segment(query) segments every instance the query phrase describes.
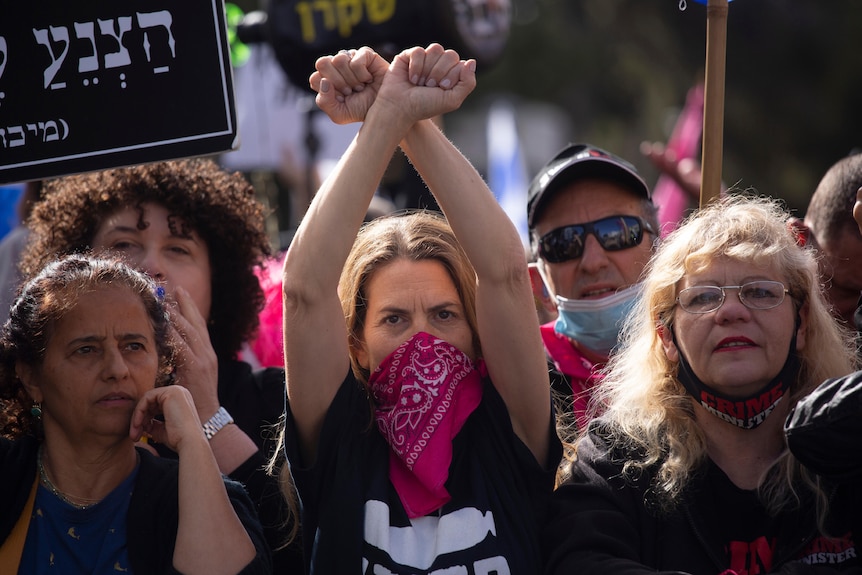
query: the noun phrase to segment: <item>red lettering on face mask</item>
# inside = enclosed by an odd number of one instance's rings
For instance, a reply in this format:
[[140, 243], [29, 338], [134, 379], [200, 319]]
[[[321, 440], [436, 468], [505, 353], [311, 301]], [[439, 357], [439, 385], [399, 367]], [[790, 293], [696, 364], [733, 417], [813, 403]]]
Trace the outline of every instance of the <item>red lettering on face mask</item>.
[[704, 405], [712, 408], [721, 413], [724, 413], [735, 418], [739, 418], [743, 417], [744, 411], [744, 404], [741, 402], [733, 402], [716, 396], [705, 391], [701, 391], [701, 400]]
[[724, 399], [719, 398], [717, 401], [717, 409], [722, 412], [732, 416], [732, 417], [741, 419], [745, 416], [744, 403], [742, 402], [734, 402]]
[[705, 391], [701, 391], [701, 400], [704, 405], [711, 407], [718, 411], [726, 414], [738, 419], [749, 419], [766, 411], [776, 403], [783, 396], [783, 391], [780, 383], [756, 397], [741, 401], [734, 401], [718, 397]]
[[783, 394], [780, 383], [765, 392], [758, 397], [750, 399], [746, 401], [746, 412], [748, 417], [758, 414], [766, 410], [781, 398]]

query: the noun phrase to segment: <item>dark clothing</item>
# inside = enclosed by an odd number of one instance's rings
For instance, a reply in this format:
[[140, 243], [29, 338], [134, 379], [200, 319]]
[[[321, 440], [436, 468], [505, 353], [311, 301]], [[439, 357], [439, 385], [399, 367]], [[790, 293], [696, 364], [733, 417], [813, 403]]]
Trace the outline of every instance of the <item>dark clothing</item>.
[[[233, 418], [236, 425], [254, 441], [259, 450], [228, 476], [232, 479], [243, 484], [255, 505], [269, 545], [273, 551], [273, 572], [286, 575], [303, 573], [301, 544], [298, 540], [285, 548], [287, 508], [284, 498], [279, 489], [277, 477], [269, 475], [265, 469], [270, 458], [277, 449], [277, 425], [284, 413], [285, 397], [285, 378], [283, 368], [267, 368], [254, 371], [248, 363], [237, 361], [219, 362], [218, 395], [221, 404]], [[176, 454], [163, 446], [158, 446], [159, 453], [165, 457], [176, 458]]]
[[304, 467], [292, 416], [288, 410], [286, 445], [288, 458], [301, 501], [306, 556], [310, 574], [395, 573], [418, 575], [451, 569], [453, 573], [510, 573], [514, 575], [534, 575], [540, 571], [539, 528], [544, 518], [562, 448], [550, 420], [547, 428], [551, 439], [547, 461], [541, 465], [515, 434], [504, 402], [488, 379], [484, 380], [482, 401], [453, 440], [453, 458], [445, 485], [452, 499], [434, 514], [409, 520], [389, 477], [390, 448], [376, 426], [365, 389], [349, 373], [327, 412], [320, 436], [316, 461], [312, 467]]
[[790, 413], [785, 424], [785, 431], [790, 449], [799, 461], [818, 474], [840, 481], [858, 482], [862, 473], [862, 371], [858, 371], [844, 377], [828, 380], [807, 396], [801, 399]]
[[[137, 574], [177, 574], [172, 565], [178, 522], [178, 465], [176, 461], [156, 457], [145, 450], [139, 448], [140, 466], [128, 510], [127, 533], [129, 558], [133, 572]], [[36, 476], [38, 443], [35, 439], [29, 437], [13, 442], [0, 437], [0, 541], [5, 541], [22, 512]], [[244, 575], [271, 573], [270, 553], [251, 501], [240, 484], [225, 478], [226, 490], [237, 515], [245, 527], [257, 551], [255, 559], [240, 572]]]
[[755, 492], [737, 488], [717, 465], [707, 460], [691, 478], [677, 504], [670, 511], [660, 509], [651, 490], [655, 466], [637, 478], [623, 479], [622, 460], [639, 458], [638, 454], [607, 450], [611, 446], [608, 432], [598, 420], [591, 425], [589, 435], [579, 447], [572, 477], [556, 490], [552, 505], [552, 517], [543, 531], [547, 574], [643, 574], [647, 573], [717, 575], [729, 570], [737, 575], [757, 575], [769, 573], [859, 573], [861, 568], [857, 550], [862, 512], [858, 490], [831, 490], [832, 504], [826, 522], [827, 532], [836, 537], [831, 539], [818, 534], [814, 497], [800, 485], [800, 505], [783, 510], [777, 517], [770, 516], [760, 503]]

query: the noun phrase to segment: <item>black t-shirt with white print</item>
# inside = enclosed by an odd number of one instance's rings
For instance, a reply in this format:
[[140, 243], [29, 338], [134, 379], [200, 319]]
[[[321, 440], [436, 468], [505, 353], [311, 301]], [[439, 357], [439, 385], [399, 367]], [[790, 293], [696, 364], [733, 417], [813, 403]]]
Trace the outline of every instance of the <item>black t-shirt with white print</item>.
[[453, 499], [436, 512], [410, 521], [388, 476], [389, 448], [372, 420], [367, 395], [352, 375], [348, 375], [329, 409], [321, 433], [316, 462], [312, 468], [303, 468], [289, 409], [286, 443], [288, 456], [302, 506], [302, 518], [307, 566], [310, 574], [361, 573], [368, 575], [454, 573], [469, 575], [535, 574], [541, 571], [538, 532], [553, 485], [554, 472], [562, 452], [550, 420], [551, 449], [544, 469], [523, 443], [514, 434], [504, 402], [488, 379], [484, 383], [482, 401], [453, 441], [453, 458], [446, 487]]

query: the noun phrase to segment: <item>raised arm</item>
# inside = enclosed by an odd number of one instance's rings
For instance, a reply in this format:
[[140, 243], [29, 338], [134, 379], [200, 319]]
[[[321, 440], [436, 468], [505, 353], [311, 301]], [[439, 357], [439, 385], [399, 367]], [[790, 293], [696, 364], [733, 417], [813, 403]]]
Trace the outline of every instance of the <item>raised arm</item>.
[[[420, 121], [411, 129], [401, 146], [434, 195], [477, 272], [478, 280], [477, 306], [478, 326], [483, 355], [493, 382], [506, 404], [516, 433], [531, 450], [539, 462], [544, 464], [548, 447], [548, 433], [551, 408], [547, 365], [540, 336], [538, 319], [533, 301], [524, 249], [517, 231], [490, 191], [479, 173], [431, 121]], [[458, 54], [432, 44], [426, 49], [414, 49], [397, 56], [390, 67], [390, 75], [405, 83], [426, 80], [424, 91], [417, 91], [413, 105], [442, 114], [456, 108], [475, 86], [475, 61], [458, 62]], [[377, 101], [392, 97], [388, 89], [400, 86], [388, 76], [378, 95]], [[452, 81], [452, 73], [440, 75], [445, 70], [457, 71], [455, 82], [448, 90], [438, 90], [444, 80]], [[420, 97], [428, 98], [422, 104], [418, 103]], [[428, 78], [432, 80], [433, 87], [428, 87]]]
[[[172, 314], [173, 335], [178, 346], [180, 360], [177, 370], [177, 383], [189, 390], [192, 395], [199, 419], [204, 423], [218, 411], [220, 404], [217, 392], [218, 388], [218, 360], [210, 340], [206, 320], [201, 314], [187, 290], [178, 286], [175, 291], [176, 305]], [[238, 425], [230, 424], [221, 429], [210, 441], [210, 446], [222, 473], [231, 474], [240, 466], [258, 453], [257, 445]]]
[[366, 48], [320, 59], [310, 81], [312, 87], [318, 91], [317, 103], [336, 123], [366, 120], [329, 177], [325, 180], [304, 217], [287, 253], [283, 274], [284, 332], [287, 394], [307, 466], [314, 462], [318, 439], [324, 416], [349, 368], [348, 342], [344, 317], [337, 293], [339, 276], [374, 193], [399, 142], [416, 119], [408, 108], [397, 106], [380, 106], [375, 97], [387, 74], [388, 63], [371, 50]]

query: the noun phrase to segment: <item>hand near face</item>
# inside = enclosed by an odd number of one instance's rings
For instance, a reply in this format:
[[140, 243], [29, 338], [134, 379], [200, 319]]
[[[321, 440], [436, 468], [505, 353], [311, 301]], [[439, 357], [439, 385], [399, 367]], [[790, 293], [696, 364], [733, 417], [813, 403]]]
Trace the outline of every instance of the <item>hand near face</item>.
[[[130, 437], [137, 442], [144, 434], [180, 453], [183, 442], [188, 439], [204, 439], [202, 428], [190, 391], [179, 386], [164, 386], [147, 391], [141, 398], [133, 411], [130, 429]], [[163, 421], [155, 418], [163, 415]]]
[[176, 287], [174, 294], [177, 302], [172, 311], [173, 336], [178, 343], [178, 353], [175, 383], [189, 390], [193, 398], [198, 416], [201, 421], [206, 421], [218, 410], [220, 403], [218, 397], [218, 360], [210, 340], [206, 322], [188, 292], [183, 287]]

